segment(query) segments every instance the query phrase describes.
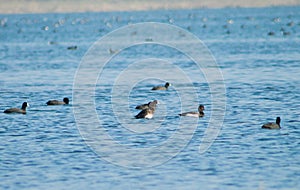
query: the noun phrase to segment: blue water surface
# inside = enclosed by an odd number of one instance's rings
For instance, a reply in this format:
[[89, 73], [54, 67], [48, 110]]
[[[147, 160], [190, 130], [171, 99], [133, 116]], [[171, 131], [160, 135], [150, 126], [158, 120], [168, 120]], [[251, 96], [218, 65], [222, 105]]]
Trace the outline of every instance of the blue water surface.
[[[10, 107], [19, 107], [26, 100], [30, 105], [26, 115], [9, 115], [0, 113], [0, 189], [252, 189], [300, 189], [300, 122], [299, 118], [300, 98], [300, 7], [272, 7], [270, 8], [237, 8], [158, 11], [60, 14], [34, 14], [0, 15], [0, 108], [1, 112]], [[193, 34], [203, 41], [213, 55], [223, 74], [226, 91], [226, 110], [221, 132], [207, 151], [199, 154], [199, 146], [209, 123], [213, 107], [210, 89], [204, 75], [195, 72], [195, 66], [190, 59], [176, 50], [159, 45], [146, 44], [129, 48], [118, 53], [107, 67], [106, 80], [102, 83], [98, 81], [95, 94], [95, 109], [106, 131], [120, 144], [127, 144], [134, 148], [141, 148], [157, 146], [172, 136], [178, 129], [179, 117], [176, 115], [182, 111], [196, 111], [199, 103], [206, 105], [205, 117], [198, 120], [183, 118], [182, 122], [196, 121], [198, 124], [187, 146], [173, 158], [154, 167], [137, 168], [123, 167], [108, 161], [92, 149], [80, 135], [73, 112], [83, 106], [72, 103], [74, 76], [83, 57], [94, 42], [105, 35], [121, 27], [142, 22], [159, 22], [178, 26]], [[157, 130], [136, 135], [126, 131], [114, 115], [111, 103], [112, 82], [120, 71], [139, 58], [146, 58], [150, 56], [158, 58], [172, 60], [194, 79], [191, 83], [174, 83], [167, 92], [151, 92], [151, 87], [166, 82], [158, 79], [149, 78], [133, 86], [129, 97], [118, 97], [128, 99], [131, 118], [127, 118], [126, 122], [144, 125], [161, 125]], [[152, 120], [136, 120], [132, 117], [139, 112], [134, 109], [137, 104], [146, 103], [156, 98], [161, 101]], [[179, 95], [175, 89], [197, 90], [198, 100], [190, 103], [188, 107], [181, 108]], [[266, 122], [274, 122], [277, 116], [281, 117], [282, 130], [262, 130], [261, 125]], [[46, 102], [51, 99], [61, 99], [69, 96], [72, 104], [63, 106], [46, 106]], [[81, 117], [89, 117], [89, 112]], [[126, 108], [120, 107], [121, 111]]]

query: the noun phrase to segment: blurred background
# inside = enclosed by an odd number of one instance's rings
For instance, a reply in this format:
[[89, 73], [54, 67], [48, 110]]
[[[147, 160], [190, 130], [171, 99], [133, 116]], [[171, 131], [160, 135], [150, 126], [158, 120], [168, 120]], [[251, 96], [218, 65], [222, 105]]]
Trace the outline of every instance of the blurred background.
[[187, 0], [183, 1], [177, 0], [149, 0], [151, 1], [143, 0], [9, 0], [11, 1], [4, 0], [0, 0], [0, 13], [34, 13], [57, 12], [61, 13], [72, 12], [83, 12], [116, 11], [150, 10], [161, 9], [185, 9], [206, 8], [239, 7], [261, 7], [270, 6], [293, 5], [300, 5], [300, 0], [251, 0], [252, 1], [244, 0], [237, 1], [235, 0]]

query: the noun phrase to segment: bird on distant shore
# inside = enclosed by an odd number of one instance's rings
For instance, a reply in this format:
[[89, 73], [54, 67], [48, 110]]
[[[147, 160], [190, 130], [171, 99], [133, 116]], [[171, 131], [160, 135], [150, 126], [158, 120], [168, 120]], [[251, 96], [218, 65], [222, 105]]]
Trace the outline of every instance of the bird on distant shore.
[[[143, 110], [149, 108], [149, 104], [150, 106], [151, 102], [146, 103], [148, 104], [142, 104], [135, 107], [135, 109]], [[152, 101], [157, 103], [155, 104], [159, 104], [160, 103], [156, 100]]]
[[29, 104], [27, 102], [23, 102], [21, 109], [19, 108], [10, 108], [5, 110], [4, 113], [10, 114], [13, 113], [26, 114], [26, 107], [29, 107]]
[[264, 124], [262, 127], [262, 128], [267, 129], [279, 129], [282, 127], [280, 126], [281, 118], [279, 117], [276, 118], [276, 123], [271, 122], [269, 123]]
[[164, 86], [156, 86], [151, 89], [153, 90], [168, 90], [168, 87], [172, 85], [168, 82], [167, 83], [166, 82]]
[[67, 98], [63, 98], [63, 101], [54, 100], [50, 100], [45, 104], [50, 105], [64, 105], [69, 104], [69, 99]]
[[205, 110], [204, 105], [199, 105], [198, 110], [198, 112], [187, 112], [179, 114], [179, 116], [183, 116], [196, 117], [203, 117], [204, 116], [204, 112], [203, 111]]
[[150, 103], [148, 108], [144, 109], [138, 114], [134, 117], [137, 119], [139, 119], [144, 118], [149, 119], [153, 118], [154, 113], [156, 108], [156, 106], [158, 102], [154, 100], [155, 101], [153, 101]]

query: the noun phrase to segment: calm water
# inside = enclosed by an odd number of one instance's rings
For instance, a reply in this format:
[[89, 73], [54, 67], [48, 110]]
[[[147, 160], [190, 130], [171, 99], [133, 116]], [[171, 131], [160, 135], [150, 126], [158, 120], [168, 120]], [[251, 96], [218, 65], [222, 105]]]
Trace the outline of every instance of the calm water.
[[[111, 13], [1, 15], [0, 32], [0, 111], [12, 107], [20, 107], [23, 101], [29, 101], [30, 107], [26, 115], [14, 115], [0, 114], [0, 189], [188, 189], [300, 189], [300, 122], [299, 118], [300, 96], [300, 7], [278, 7], [259, 9], [234, 9], [163, 11]], [[211, 119], [212, 105], [210, 87], [203, 74], [195, 71], [195, 64], [188, 58], [176, 50], [159, 45], [147, 44], [132, 47], [119, 52], [106, 67], [102, 78], [97, 81], [94, 98], [96, 111], [103, 127], [116, 142], [135, 148], [155, 147], [167, 140], [178, 130], [182, 136], [190, 137], [188, 145], [173, 158], [154, 167], [127, 168], [109, 162], [85, 143], [78, 130], [73, 111], [83, 107], [71, 101], [71, 105], [50, 107], [44, 106], [47, 100], [68, 97], [72, 100], [74, 76], [81, 60], [89, 48], [96, 40], [120, 27], [141, 22], [161, 22], [178, 26], [190, 32], [202, 40], [211, 51], [223, 74], [226, 91], [226, 110], [221, 132], [210, 148], [204, 154], [198, 154], [199, 146]], [[123, 85], [112, 85], [120, 72], [134, 62], [151, 57], [168, 60], [185, 71], [192, 79], [191, 84], [176, 80], [176, 74], [169, 91], [156, 93], [149, 90], [153, 85], [162, 84], [165, 81], [149, 77], [132, 87], [129, 95], [111, 97], [112, 92], [121, 90]], [[138, 104], [147, 102], [156, 98], [161, 101], [152, 120], [136, 120], [132, 117], [138, 112], [133, 108]], [[182, 111], [196, 110], [199, 102], [206, 106], [206, 116], [200, 119], [186, 118], [181, 119], [176, 115]], [[197, 90], [198, 101], [192, 101], [185, 107], [181, 107], [181, 98], [177, 89], [182, 89], [186, 92]], [[126, 99], [129, 105], [117, 107], [118, 114], [129, 110], [129, 117], [121, 117], [117, 119], [113, 113], [114, 109], [111, 104], [112, 97], [117, 101]], [[274, 120], [279, 115], [282, 119], [282, 130], [264, 130], [260, 128], [263, 123]], [[124, 124], [132, 124], [151, 128], [145, 134], [124, 130]], [[177, 128], [180, 121], [188, 126], [196, 122], [198, 128], [189, 135]], [[89, 118], [91, 113], [86, 111], [80, 117]], [[156, 74], [164, 76], [165, 73], [156, 68]], [[75, 50], [68, 50], [69, 46], [78, 46]], [[115, 150], [104, 143], [103, 148]], [[131, 159], [130, 155], [126, 158], [117, 158], [120, 160]]]

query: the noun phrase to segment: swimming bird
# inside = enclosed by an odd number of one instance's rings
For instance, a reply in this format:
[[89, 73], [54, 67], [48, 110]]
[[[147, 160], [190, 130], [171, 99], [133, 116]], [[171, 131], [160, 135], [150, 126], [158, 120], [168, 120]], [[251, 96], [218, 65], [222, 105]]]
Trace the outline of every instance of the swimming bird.
[[[152, 103], [150, 102], [146, 103], [148, 104], [143, 104], [136, 106], [135, 110], [136, 109], [143, 110], [149, 108], [149, 105]], [[155, 102], [157, 104], [158, 104], [160, 103], [156, 100], [152, 101]]]
[[76, 50], [77, 48], [76, 44], [75, 46], [70, 46], [66, 48], [69, 50]]
[[152, 101], [149, 105], [149, 107], [145, 109], [143, 109], [140, 113], [135, 116], [136, 119], [146, 118], [147, 119], [151, 119], [153, 116], [156, 108], [157, 102], [158, 101]]
[[69, 104], [69, 99], [67, 98], [63, 98], [63, 101], [54, 100], [50, 100], [45, 104], [50, 105], [62, 105]]
[[13, 113], [26, 114], [26, 107], [29, 107], [29, 104], [26, 102], [25, 101], [22, 105], [21, 109], [19, 108], [10, 108], [5, 110], [5, 111], [3, 112], [8, 114]]
[[267, 123], [262, 126], [262, 128], [267, 129], [280, 129], [281, 128], [280, 123], [281, 120], [280, 117], [277, 117], [276, 119], [276, 123], [272, 123], [271, 121], [271, 123]]
[[198, 110], [198, 112], [187, 112], [179, 114], [179, 116], [183, 116], [198, 117], [203, 117], [204, 116], [204, 112], [203, 111], [205, 110], [204, 105], [199, 105]]
[[271, 36], [275, 35], [275, 32], [271, 31], [267, 33], [269, 34], [267, 35]]
[[168, 90], [168, 87], [172, 85], [168, 82], [167, 83], [166, 82], [164, 86], [156, 86], [151, 89], [153, 90]]

